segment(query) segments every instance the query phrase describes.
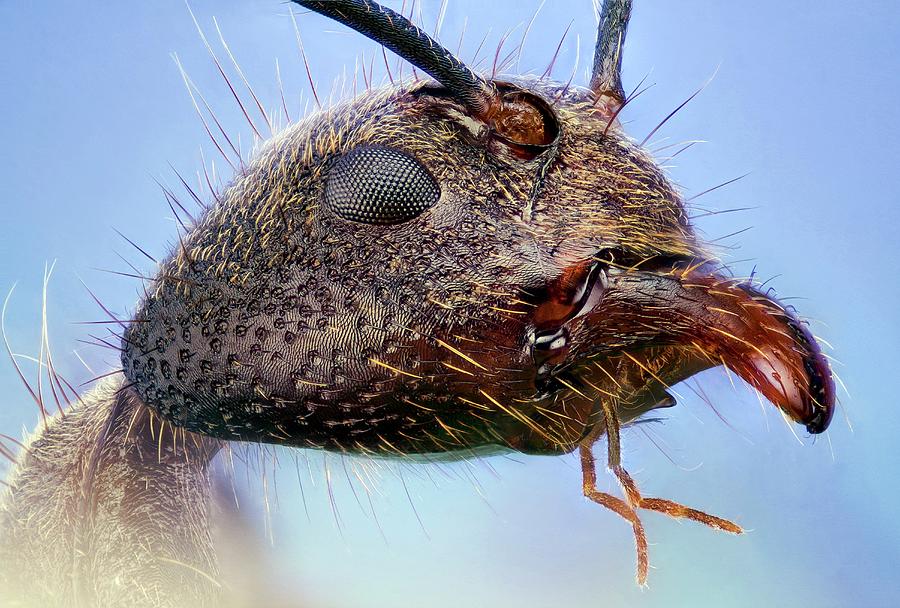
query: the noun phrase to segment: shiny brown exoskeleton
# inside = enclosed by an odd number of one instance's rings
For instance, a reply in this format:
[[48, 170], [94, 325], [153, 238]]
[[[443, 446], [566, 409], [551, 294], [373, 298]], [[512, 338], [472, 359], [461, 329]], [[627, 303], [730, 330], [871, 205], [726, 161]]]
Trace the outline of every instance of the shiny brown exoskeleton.
[[[555, 455], [581, 450], [585, 495], [631, 522], [638, 547], [638, 580], [647, 574], [646, 542], [637, 509], [651, 509], [737, 533], [737, 525], [667, 500], [643, 497], [619, 461], [619, 426], [653, 409], [675, 405], [666, 387], [711, 366], [726, 365], [812, 434], [826, 430], [835, 407], [832, 374], [814, 338], [795, 314], [750, 284], [721, 274], [690, 226], [681, 198], [648, 153], [624, 134], [616, 118], [626, 101], [619, 73], [631, 1], [611, 0], [603, 3], [590, 87], [584, 90], [533, 78], [484, 79], [401, 16], [368, 0], [296, 1], [384, 44], [435, 78], [368, 93], [311, 116], [273, 138], [221, 194], [164, 263], [124, 335], [122, 360], [126, 379], [100, 432], [101, 444], [123, 424], [141, 433], [145, 406], [171, 424], [206, 438], [270, 443], [383, 456], [501, 450]], [[608, 439], [608, 464], [623, 486], [624, 500], [598, 491], [591, 447], [604, 433]], [[127, 478], [141, 482], [142, 444]], [[200, 455], [214, 454], [202, 441], [194, 439]], [[16, 511], [10, 518], [20, 523], [31, 518]]]
[[[644, 540], [635, 508], [656, 509], [737, 532], [737, 526], [666, 501], [642, 498], [618, 462], [618, 425], [653, 409], [674, 404], [665, 387], [705, 368], [725, 364], [813, 434], [825, 430], [832, 416], [834, 393], [830, 370], [810, 332], [791, 312], [749, 284], [715, 274], [709, 256], [693, 234], [680, 197], [650, 156], [624, 134], [616, 117], [626, 101], [618, 71], [631, 2], [609, 1], [603, 6], [590, 89], [583, 90], [535, 79], [484, 80], [401, 16], [371, 1], [297, 2], [346, 24], [389, 47], [438, 80], [372, 92], [309, 118], [274, 139], [222, 195], [165, 266], [125, 337], [124, 369], [139, 398], [174, 424], [213, 437], [374, 454], [461, 452], [487, 446], [548, 455], [582, 448], [586, 494], [633, 522], [640, 550], [639, 580], [646, 575]], [[595, 492], [590, 447], [604, 431], [610, 437], [610, 464], [626, 489], [626, 502]]]

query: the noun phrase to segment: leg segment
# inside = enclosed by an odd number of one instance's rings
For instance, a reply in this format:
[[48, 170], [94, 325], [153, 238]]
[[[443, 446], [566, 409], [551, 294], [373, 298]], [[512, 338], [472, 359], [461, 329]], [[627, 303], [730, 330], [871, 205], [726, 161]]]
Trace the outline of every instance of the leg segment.
[[584, 495], [594, 502], [611, 510], [632, 524], [637, 552], [637, 580], [640, 585], [645, 583], [649, 566], [646, 536], [637, 510], [641, 509], [659, 512], [674, 518], [688, 519], [725, 532], [740, 534], [744, 531], [741, 527], [729, 521], [666, 499], [643, 497], [632, 477], [621, 465], [620, 436], [620, 423], [613, 405], [602, 402], [607, 438], [607, 466], [615, 475], [625, 495], [626, 501], [596, 489], [596, 470], [592, 447], [604, 429], [599, 429], [585, 438], [580, 447]]
[[596, 487], [596, 474], [595, 461], [590, 445], [580, 445], [580, 452], [583, 476], [583, 494], [590, 500], [614, 512], [631, 523], [634, 533], [637, 556], [637, 583], [642, 586], [646, 581], [649, 565], [647, 540], [642, 523], [634, 508], [629, 504], [617, 497], [598, 491]]

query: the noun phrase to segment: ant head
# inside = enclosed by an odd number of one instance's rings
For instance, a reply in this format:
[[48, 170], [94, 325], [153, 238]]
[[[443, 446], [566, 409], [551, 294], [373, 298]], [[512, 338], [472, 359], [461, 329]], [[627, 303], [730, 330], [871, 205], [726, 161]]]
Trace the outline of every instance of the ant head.
[[365, 451], [438, 452], [492, 445], [537, 452], [570, 450], [596, 421], [598, 399], [614, 399], [626, 420], [673, 402], [664, 387], [702, 369], [725, 363], [813, 433], [825, 430], [834, 405], [830, 371], [808, 330], [776, 302], [748, 285], [717, 276], [691, 228], [679, 195], [649, 155], [625, 135], [616, 119], [625, 101], [619, 71], [631, 1], [609, 1], [603, 6], [590, 88], [582, 90], [537, 79], [488, 80], [479, 76], [403, 17], [368, 0], [297, 1], [354, 28], [402, 55], [437, 80], [374, 91], [311, 116], [274, 138], [221, 196], [168, 260], [125, 337], [124, 368], [139, 397], [174, 423], [216, 437]]

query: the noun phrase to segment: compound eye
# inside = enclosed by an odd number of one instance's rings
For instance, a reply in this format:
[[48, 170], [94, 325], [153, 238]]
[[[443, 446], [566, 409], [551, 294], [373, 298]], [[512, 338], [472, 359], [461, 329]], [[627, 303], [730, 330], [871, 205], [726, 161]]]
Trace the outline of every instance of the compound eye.
[[337, 160], [330, 170], [325, 189], [325, 204], [333, 212], [346, 220], [370, 224], [383, 225], [399, 224], [418, 216], [436, 203], [440, 196], [440, 187], [435, 179], [424, 165], [413, 156], [400, 150], [380, 145], [366, 145], [355, 148]]

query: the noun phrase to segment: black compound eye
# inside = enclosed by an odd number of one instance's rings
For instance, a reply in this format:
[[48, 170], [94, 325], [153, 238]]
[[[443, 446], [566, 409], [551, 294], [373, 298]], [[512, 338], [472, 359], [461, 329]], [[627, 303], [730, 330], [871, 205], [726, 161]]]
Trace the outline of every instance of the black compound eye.
[[422, 163], [408, 153], [396, 149], [378, 145], [368, 145], [355, 148], [336, 161], [330, 170], [325, 189], [325, 203], [334, 213], [345, 219], [363, 223], [385, 225], [401, 223], [419, 215], [436, 203], [441, 193], [438, 183]]

